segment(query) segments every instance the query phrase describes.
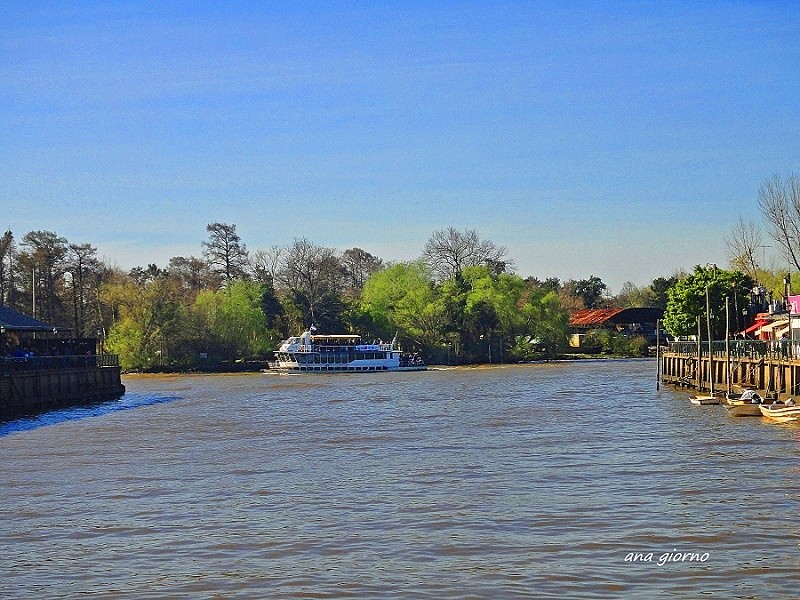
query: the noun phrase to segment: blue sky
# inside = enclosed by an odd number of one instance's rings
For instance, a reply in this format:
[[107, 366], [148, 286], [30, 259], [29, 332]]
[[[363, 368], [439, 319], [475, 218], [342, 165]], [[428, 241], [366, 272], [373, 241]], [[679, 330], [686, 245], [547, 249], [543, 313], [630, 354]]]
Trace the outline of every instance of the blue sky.
[[357, 246], [390, 261], [417, 258], [432, 231], [448, 227], [470, 228], [508, 248], [519, 275], [567, 279], [600, 276], [615, 293], [626, 280], [641, 285], [695, 264], [728, 264], [724, 238], [740, 217], [758, 222], [757, 189], [765, 177], [797, 171], [800, 146], [800, 4], [789, 2], [6, 2], [0, 6], [0, 225], [20, 238], [30, 230], [51, 230], [73, 242], [95, 244], [101, 257], [126, 269], [153, 262], [164, 267], [171, 256], [200, 256], [207, 223], [233, 223], [250, 251], [288, 244], [297, 236], [342, 250]]

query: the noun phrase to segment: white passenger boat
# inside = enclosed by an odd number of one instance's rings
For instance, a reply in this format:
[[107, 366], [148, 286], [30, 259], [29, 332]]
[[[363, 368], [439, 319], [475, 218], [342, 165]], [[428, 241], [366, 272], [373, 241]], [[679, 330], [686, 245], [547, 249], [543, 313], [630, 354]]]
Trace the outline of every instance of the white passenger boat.
[[404, 353], [394, 339], [388, 343], [380, 341], [365, 344], [360, 335], [321, 335], [313, 334], [311, 329], [298, 336], [287, 338], [275, 353], [276, 362], [271, 365], [271, 369], [289, 373], [310, 373], [397, 371], [418, 371], [427, 369], [419, 355]]
[[769, 405], [765, 404], [760, 405], [760, 411], [763, 416], [772, 420], [780, 422], [792, 422], [800, 419], [800, 405], [795, 404], [794, 401], [787, 401], [786, 403], [780, 402], [774, 403]]

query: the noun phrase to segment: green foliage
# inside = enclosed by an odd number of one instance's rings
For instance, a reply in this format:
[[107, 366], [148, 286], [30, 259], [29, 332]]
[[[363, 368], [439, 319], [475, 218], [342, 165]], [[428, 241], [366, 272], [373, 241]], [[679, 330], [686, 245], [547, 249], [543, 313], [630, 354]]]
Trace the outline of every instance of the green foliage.
[[551, 290], [530, 284], [518, 276], [497, 271], [486, 266], [466, 267], [439, 285], [435, 285], [424, 263], [417, 262], [394, 265], [372, 276], [366, 283], [361, 297], [360, 323], [372, 326], [370, 333], [379, 337], [388, 337], [399, 331], [401, 338], [411, 341], [426, 352], [448, 360], [461, 362], [515, 360], [529, 359], [533, 356], [554, 356], [564, 347], [568, 330], [568, 315], [559, 302], [558, 295]]
[[[707, 338], [706, 316], [707, 292], [711, 313], [712, 336], [716, 339], [723, 338], [726, 330], [725, 314], [725, 298], [729, 297], [731, 309], [734, 305], [747, 306], [749, 299], [749, 291], [754, 286], [750, 277], [738, 271], [730, 271], [709, 267], [702, 267], [697, 265], [692, 274], [676, 282], [668, 291], [668, 299], [664, 319], [664, 327], [673, 336], [697, 334], [699, 317], [701, 325], [701, 335]], [[732, 323], [736, 321], [731, 314]]]
[[604, 292], [607, 288], [606, 284], [598, 277], [591, 275], [588, 279], [580, 280], [571, 280], [565, 283], [564, 288], [568, 294], [581, 300], [582, 303], [585, 308], [597, 308], [601, 306]]
[[669, 289], [679, 281], [679, 278], [674, 276], [667, 278], [661, 277], [654, 279], [650, 287], [651, 293], [651, 298], [650, 306], [652, 307], [666, 309]]
[[365, 283], [360, 302], [361, 312], [367, 317], [365, 321], [371, 324], [371, 330], [365, 333], [371, 336], [390, 340], [398, 330], [402, 330], [404, 337], [418, 344], [428, 345], [436, 341], [436, 330], [444, 314], [443, 308], [435, 303], [433, 284], [427, 268], [422, 261], [395, 264], [371, 276]]
[[642, 357], [648, 355], [648, 343], [645, 337], [639, 336], [629, 336], [607, 329], [595, 329], [587, 332], [583, 339], [582, 345], [585, 349], [609, 355], [629, 357]]
[[130, 317], [126, 317], [114, 324], [107, 337], [105, 343], [107, 351], [118, 355], [121, 368], [126, 371], [137, 370], [150, 366], [151, 360], [143, 351], [144, 345], [144, 334], [136, 322]]
[[199, 293], [192, 308], [209, 333], [209, 338], [228, 361], [241, 357], [265, 356], [276, 344], [276, 335], [265, 328], [266, 320], [262, 307], [263, 289], [261, 284], [238, 280], [232, 282], [222, 290], [215, 292], [207, 290]]

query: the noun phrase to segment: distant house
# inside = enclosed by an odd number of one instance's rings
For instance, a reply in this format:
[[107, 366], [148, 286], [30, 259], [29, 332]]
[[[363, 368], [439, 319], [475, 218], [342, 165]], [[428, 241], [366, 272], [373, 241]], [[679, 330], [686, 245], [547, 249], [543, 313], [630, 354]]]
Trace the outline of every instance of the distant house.
[[660, 308], [608, 308], [606, 309], [586, 309], [575, 311], [570, 315], [570, 325], [571, 329], [570, 346], [577, 348], [581, 347], [583, 338], [588, 331], [599, 329], [607, 329], [623, 335], [637, 336], [644, 336], [651, 344], [656, 342], [656, 322], [663, 318], [664, 310]]

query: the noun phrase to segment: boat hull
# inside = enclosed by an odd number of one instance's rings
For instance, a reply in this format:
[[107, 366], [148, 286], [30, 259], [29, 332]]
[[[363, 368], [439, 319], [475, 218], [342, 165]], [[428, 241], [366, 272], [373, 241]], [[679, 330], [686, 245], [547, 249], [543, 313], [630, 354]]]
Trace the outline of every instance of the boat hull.
[[289, 366], [277, 365], [271, 365], [269, 370], [280, 373], [297, 374], [305, 374], [314, 373], [318, 374], [351, 373], [389, 372], [427, 371], [427, 366], [393, 367], [364, 366], [330, 365]]
[[760, 405], [760, 411], [763, 417], [779, 422], [792, 422], [800, 419], [800, 405], [793, 405], [787, 406], [783, 404], [777, 405]]
[[690, 397], [690, 402], [695, 405], [716, 405], [720, 404], [719, 398], [715, 396], [698, 396], [694, 395]]
[[739, 401], [731, 401], [724, 405], [730, 416], [735, 417], [756, 416], [760, 416], [762, 415], [759, 404]]

